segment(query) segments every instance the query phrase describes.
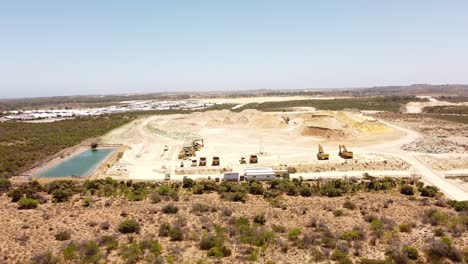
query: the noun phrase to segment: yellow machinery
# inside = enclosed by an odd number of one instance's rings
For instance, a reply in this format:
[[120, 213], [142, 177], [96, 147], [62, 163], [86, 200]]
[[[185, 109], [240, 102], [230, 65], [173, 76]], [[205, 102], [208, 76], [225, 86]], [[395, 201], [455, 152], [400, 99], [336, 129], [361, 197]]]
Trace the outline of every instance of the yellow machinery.
[[220, 161], [219, 157], [215, 156], [214, 155], [212, 162], [212, 166], [218, 166], [220, 165]]
[[344, 159], [352, 159], [353, 157], [353, 152], [347, 150], [345, 146], [346, 145], [339, 145], [339, 156], [343, 158]]
[[185, 145], [187, 146], [183, 146], [179, 153], [178, 158], [181, 159], [185, 159], [191, 157], [196, 156], [196, 153], [192, 145]]
[[329, 160], [329, 154], [324, 152], [323, 147], [319, 144], [318, 148], [317, 159], [320, 160]]
[[199, 166], [206, 166], [206, 157], [200, 157], [199, 164]]
[[258, 163], [258, 159], [257, 155], [250, 155], [249, 163], [251, 164], [255, 164]]
[[195, 151], [197, 151], [201, 150], [202, 147], [204, 147], [204, 140], [202, 139], [195, 139], [194, 141], [193, 139], [192, 145]]

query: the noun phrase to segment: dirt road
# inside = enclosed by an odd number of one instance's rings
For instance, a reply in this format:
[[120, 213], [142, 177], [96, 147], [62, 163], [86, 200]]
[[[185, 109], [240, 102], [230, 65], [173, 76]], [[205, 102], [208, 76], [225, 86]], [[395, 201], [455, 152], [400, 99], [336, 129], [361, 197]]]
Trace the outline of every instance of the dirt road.
[[427, 184], [436, 186], [449, 198], [461, 201], [468, 200], [468, 192], [453, 182], [447, 179], [441, 174], [435, 171], [418, 157], [418, 153], [410, 152], [401, 149], [402, 144], [403, 145], [411, 142], [422, 136], [418, 132], [397, 126], [380, 120], [383, 123], [405, 133], [405, 136], [395, 141], [391, 141], [386, 143], [360, 148], [360, 151], [377, 153], [397, 156], [410, 164], [417, 174], [421, 175], [423, 181]]

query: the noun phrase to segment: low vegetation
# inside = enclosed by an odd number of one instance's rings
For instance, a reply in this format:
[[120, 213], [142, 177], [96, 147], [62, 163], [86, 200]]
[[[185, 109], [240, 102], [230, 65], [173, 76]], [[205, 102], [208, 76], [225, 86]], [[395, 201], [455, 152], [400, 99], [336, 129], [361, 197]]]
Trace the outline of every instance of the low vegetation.
[[[91, 240], [78, 240], [70, 231], [61, 229], [49, 230], [51, 238], [63, 244], [58, 251], [45, 251], [33, 256], [33, 262], [40, 263], [44, 261], [100, 263], [113, 258], [119, 258], [125, 263], [154, 262], [169, 262], [178, 259], [183, 245], [194, 245], [206, 258], [221, 259], [234, 257], [239, 262], [272, 260], [266, 252], [276, 252], [276, 257], [287, 256], [291, 250], [309, 252], [311, 261], [334, 261], [340, 263], [405, 263], [412, 261], [434, 262], [447, 260], [456, 261], [463, 259], [463, 249], [458, 241], [466, 236], [467, 227], [466, 202], [441, 201], [436, 188], [425, 186], [411, 179], [403, 180], [370, 178], [365, 180], [321, 180], [309, 182], [298, 180], [280, 179], [263, 183], [254, 181], [241, 183], [186, 180], [182, 183], [167, 183], [120, 181], [108, 179], [81, 181], [59, 180], [44, 184], [33, 181], [8, 187], [6, 191], [10, 201], [18, 204], [33, 200], [36, 208], [47, 202], [56, 207], [64, 203], [67, 208], [75, 206], [84, 212], [92, 212], [106, 207], [120, 205], [118, 220], [101, 222], [93, 221], [86, 224], [92, 230], [102, 230], [104, 235]], [[386, 215], [384, 210], [398, 206], [402, 200], [421, 205], [421, 213], [407, 221], [397, 222], [394, 215]], [[396, 242], [404, 236], [416, 236], [420, 228], [433, 230], [429, 234], [433, 239], [421, 244], [409, 245]], [[386, 259], [365, 259], [363, 247], [373, 247], [377, 244], [386, 249]], [[303, 205], [323, 198], [323, 208], [315, 206], [313, 211], [320, 213], [306, 222], [286, 220], [291, 217], [295, 219], [306, 219], [310, 208], [296, 205], [301, 200]], [[365, 196], [374, 195], [391, 195], [395, 198], [369, 202]], [[147, 208], [139, 213], [127, 212], [129, 208], [143, 206]], [[412, 195], [400, 194], [401, 190], [411, 187]], [[348, 227], [341, 228], [330, 225], [328, 221], [332, 221]], [[262, 209], [251, 212], [244, 210], [254, 205]], [[94, 201], [88, 208], [82, 208], [86, 201]], [[242, 200], [230, 199], [231, 195], [243, 197]], [[148, 237], [148, 228], [153, 228], [152, 235]], [[29, 205], [21, 205], [28, 209], [35, 209]], [[323, 215], [328, 215], [326, 222]], [[135, 192], [139, 198], [135, 200]]]
[[405, 104], [412, 101], [423, 101], [426, 99], [422, 99], [412, 96], [382, 96], [384, 97], [350, 98], [343, 98], [327, 100], [298, 100], [257, 103], [249, 103], [235, 110], [240, 111], [247, 109], [254, 109], [262, 111], [281, 111], [293, 107], [313, 107], [320, 110], [331, 110], [335, 111], [348, 109], [369, 110], [373, 110], [394, 112], [398, 112], [402, 107]]

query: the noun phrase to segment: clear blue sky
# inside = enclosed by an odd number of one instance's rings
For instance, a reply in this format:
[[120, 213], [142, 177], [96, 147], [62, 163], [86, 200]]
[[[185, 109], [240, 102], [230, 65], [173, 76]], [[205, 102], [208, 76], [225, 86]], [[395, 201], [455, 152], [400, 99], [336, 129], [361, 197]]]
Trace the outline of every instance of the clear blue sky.
[[370, 0], [274, 1], [237, 0], [187, 1], [169, 0], [165, 1], [71, 0], [0, 0], [0, 97], [25, 97], [59, 95], [173, 91], [197, 91], [272, 88], [358, 87], [380, 85], [403, 85], [415, 83], [468, 83], [468, 0], [392, 0], [382, 1]]

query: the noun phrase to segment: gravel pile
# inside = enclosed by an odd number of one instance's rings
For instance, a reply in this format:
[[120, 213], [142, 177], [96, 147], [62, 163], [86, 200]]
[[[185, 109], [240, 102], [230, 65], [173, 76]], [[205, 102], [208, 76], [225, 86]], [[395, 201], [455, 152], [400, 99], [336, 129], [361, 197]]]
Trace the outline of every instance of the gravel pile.
[[424, 138], [416, 140], [408, 144], [403, 145], [401, 148], [404, 150], [417, 152], [438, 154], [441, 153], [462, 153], [466, 152], [466, 146], [460, 145], [456, 143], [440, 138], [434, 137], [429, 138]]

